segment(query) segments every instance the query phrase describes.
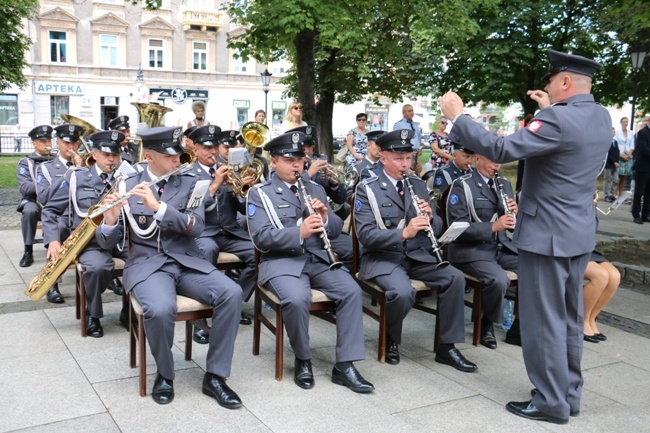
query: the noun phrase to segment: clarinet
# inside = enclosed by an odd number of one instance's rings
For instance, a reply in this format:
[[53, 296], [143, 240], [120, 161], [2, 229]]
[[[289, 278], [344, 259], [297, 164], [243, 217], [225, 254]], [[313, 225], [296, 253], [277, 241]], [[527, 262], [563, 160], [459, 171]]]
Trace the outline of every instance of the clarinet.
[[[441, 249], [437, 241], [435, 236], [433, 227], [430, 224], [425, 230], [428, 237], [431, 243], [432, 247], [432, 251], [435, 255], [438, 261], [437, 268], [442, 268], [448, 266], [450, 263], [447, 261], [443, 260], [441, 253]], [[404, 181], [406, 185], [411, 196], [411, 200], [415, 211], [417, 216], [426, 216], [428, 219], [428, 214], [422, 210], [418, 202], [419, 198], [416, 194], [406, 172], [403, 172]]]
[[[326, 231], [323, 226], [320, 236], [323, 245], [323, 249], [327, 254], [330, 263], [329, 270], [335, 270], [341, 268], [343, 263], [338, 260], [338, 258], [331, 248], [331, 244], [327, 235]], [[308, 210], [310, 216], [318, 214], [317, 213], [311, 204], [312, 198], [307, 191], [302, 178], [302, 174], [300, 172], [296, 172], [295, 174], [297, 182], [299, 186], [304, 203]]]
[[503, 183], [503, 177], [499, 175], [497, 171], [495, 171], [494, 175], [495, 181], [496, 179], [495, 185], [497, 188], [502, 204], [504, 207], [505, 214], [511, 214], [515, 220], [516, 224], [516, 217], [513, 211], [510, 210], [507, 202], [509, 198], [505, 191]]

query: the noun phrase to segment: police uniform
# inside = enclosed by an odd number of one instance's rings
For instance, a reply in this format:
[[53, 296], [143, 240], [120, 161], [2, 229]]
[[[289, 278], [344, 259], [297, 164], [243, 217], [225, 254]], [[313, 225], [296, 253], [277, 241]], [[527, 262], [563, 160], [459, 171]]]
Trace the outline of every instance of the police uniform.
[[[299, 232], [302, 220], [309, 215], [297, 183], [292, 185], [284, 182], [276, 174], [263, 184], [259, 184], [250, 190], [247, 197], [247, 218], [251, 239], [261, 252], [258, 277], [258, 282], [265, 285], [277, 295], [282, 304], [282, 311], [289, 340], [296, 357], [295, 381], [301, 388], [310, 388], [314, 386], [308, 332], [311, 288], [318, 289], [336, 302], [336, 327], [337, 331], [336, 362], [332, 375], [333, 382], [345, 385], [357, 392], [370, 392], [375, 388], [363, 379], [351, 362], [365, 358], [362, 314], [361, 289], [345, 269], [330, 269], [328, 256], [323, 249], [323, 242], [319, 235], [312, 235], [301, 241]], [[290, 132], [279, 136], [269, 142], [265, 147], [273, 156], [293, 158], [305, 157], [301, 144], [306, 136], [301, 132]], [[326, 194], [321, 186], [309, 180], [302, 180], [310, 196], [319, 200], [329, 209], [325, 228], [329, 239], [335, 238], [341, 233], [342, 221], [327, 204]], [[290, 187], [296, 188], [295, 194]]]
[[[348, 169], [356, 172], [358, 177], [357, 185], [362, 178], [362, 176], [366, 170], [372, 170], [374, 166], [378, 161], [372, 161], [368, 158], [367, 154], [363, 159], [349, 166]], [[371, 131], [366, 134], [368, 142], [376, 142], [377, 138], [386, 133], [386, 131], [379, 130], [375, 131]], [[355, 185], [348, 187], [347, 192], [348, 201], [354, 193]], [[369, 171], [366, 176], [373, 176], [375, 172]]]
[[[439, 198], [445, 190], [451, 185], [454, 180], [460, 177], [472, 172], [471, 165], [468, 170], [461, 170], [452, 159], [448, 164], [433, 170], [432, 180], [427, 183], [428, 189], [431, 191], [437, 191], [436, 194]], [[463, 147], [455, 147], [455, 151], [461, 151], [470, 154], [474, 154], [474, 152]]]
[[[523, 417], [561, 423], [567, 423], [570, 415], [579, 412], [583, 380], [580, 366], [583, 342], [582, 280], [591, 252], [595, 247], [596, 215], [593, 200], [594, 185], [611, 141], [611, 119], [606, 109], [595, 102], [592, 95], [577, 88], [572, 96], [540, 110], [527, 127], [505, 137], [499, 137], [462, 115], [455, 118], [450, 137], [493, 161], [503, 163], [526, 158], [526, 168], [513, 241], [519, 252], [519, 307], [523, 355], [529, 378], [538, 391], [530, 402], [509, 402], [507, 410]], [[549, 50], [549, 77], [567, 71], [592, 77], [600, 65], [593, 60]]]
[[[416, 215], [408, 188], [402, 184], [402, 196], [398, 192], [400, 180], [390, 178], [384, 169], [375, 171], [377, 176], [363, 181], [357, 186], [354, 213], [356, 231], [361, 245], [361, 262], [359, 278], [374, 281], [386, 291], [386, 305], [388, 345], [387, 362], [394, 364], [400, 363], [397, 345], [401, 343], [403, 321], [415, 302], [416, 292], [409, 279], [419, 279], [438, 293], [438, 311], [440, 326], [441, 345], [436, 356], [436, 360], [447, 363], [463, 371], [474, 371], [477, 367], [465, 359], [453, 345], [465, 341], [463, 304], [464, 288], [464, 275], [452, 266], [437, 267], [437, 258], [432, 252], [431, 242], [425, 232], [421, 231], [413, 238], [402, 240], [402, 231]], [[383, 152], [412, 153], [411, 141], [412, 130], [397, 130], [384, 135], [377, 140]], [[410, 175], [408, 179], [419, 199], [427, 197], [427, 191], [424, 182], [416, 176]], [[443, 221], [434, 213], [433, 226], [440, 231]]]
[[[175, 374], [172, 350], [176, 313], [176, 295], [183, 295], [213, 307], [212, 328], [206, 362], [206, 373], [203, 383], [203, 392], [217, 399], [219, 404], [230, 409], [241, 406], [241, 400], [225, 383], [225, 378], [229, 376], [241, 309], [241, 288], [205, 259], [195, 240], [204, 230], [204, 203], [194, 203], [194, 207], [188, 209], [188, 201], [194, 190], [198, 178], [192, 173], [184, 172], [150, 186], [154, 197], [159, 197], [161, 207], [156, 213], [144, 205], [143, 200], [136, 196], [131, 197], [123, 209], [128, 225], [130, 246], [123, 277], [126, 291], [134, 296], [142, 306], [147, 339], [158, 370], [152, 393], [153, 400], [160, 404], [169, 403], [174, 398], [173, 381]], [[154, 127], [140, 134], [144, 148], [161, 154], [178, 155], [184, 151], [180, 144], [183, 129], [171, 127]], [[145, 170], [128, 178], [120, 192], [129, 191], [142, 182], [150, 182], [155, 179], [151, 162]], [[102, 225], [102, 232], [110, 230]]]
[[[126, 161], [130, 164], [134, 164], [138, 162], [139, 150], [137, 145], [133, 141], [129, 141], [121, 144], [120, 155], [122, 160]], [[124, 116], [119, 116], [109, 122], [108, 127], [109, 129], [118, 131], [124, 134], [126, 130], [130, 132], [129, 116], [123, 115]]]
[[[257, 280], [254, 264], [254, 247], [247, 232], [243, 230], [237, 221], [238, 215], [245, 213], [245, 200], [237, 196], [227, 184], [223, 182], [214, 196], [207, 197], [205, 205], [205, 228], [202, 234], [196, 240], [199, 247], [205, 254], [204, 258], [215, 265], [220, 251], [230, 253], [235, 255], [246, 264], [238, 280], [243, 290], [242, 295], [244, 302], [249, 300], [253, 292]], [[228, 139], [231, 131], [222, 131], [217, 125], [205, 125], [196, 129], [189, 137], [196, 145], [213, 146], [218, 145], [220, 139]], [[204, 165], [197, 161], [191, 169], [198, 179], [213, 181], [215, 172], [219, 167], [215, 164], [209, 167]], [[245, 325], [251, 323], [249, 318], [242, 316], [242, 321]]]
[[[37, 201], [37, 169], [40, 164], [49, 160], [50, 156], [43, 156], [34, 151], [28, 157], [22, 158], [18, 161], [17, 172], [18, 190], [21, 195], [21, 199], [16, 210], [21, 213], [21, 228], [25, 249], [24, 254], [19, 263], [20, 267], [29, 267], [33, 262], [33, 246], [38, 222], [41, 217], [41, 208]], [[32, 140], [46, 139], [51, 141], [53, 128], [48, 125], [41, 125], [32, 129], [28, 134]]]
[[[62, 243], [66, 240], [60, 236], [59, 221], [69, 215], [69, 226], [73, 231], [87, 217], [88, 209], [99, 202], [102, 197], [108, 193], [115, 180], [113, 174], [102, 172], [96, 163], [93, 167], [81, 167], [66, 171], [63, 179], [54, 193], [43, 208], [42, 219], [44, 242], [46, 246], [55, 241]], [[86, 326], [87, 335], [96, 338], [103, 337], [103, 329], [99, 319], [103, 317], [103, 306], [101, 296], [111, 280], [114, 267], [113, 257], [126, 259], [127, 253], [125, 245], [118, 245], [114, 248], [104, 249], [98, 244], [97, 239], [101, 234], [97, 231], [95, 237], [85, 249], [78, 255], [77, 260], [84, 270], [83, 278], [85, 286], [88, 316]], [[93, 142], [94, 148], [108, 153], [119, 154], [119, 143], [124, 139], [124, 135], [116, 131], [104, 131], [93, 134], [90, 138]]]
[[[447, 246], [447, 257], [452, 264], [464, 272], [477, 278], [483, 286], [482, 299], [483, 321], [481, 343], [490, 348], [496, 348], [496, 341], [492, 327], [492, 323], [501, 323], [504, 303], [505, 292], [510, 282], [505, 270], [517, 272], [517, 249], [504, 231], [492, 233], [492, 222], [505, 214], [503, 202], [495, 187], [491, 187], [479, 171], [475, 170], [470, 174], [460, 177], [453, 182], [447, 200], [446, 217], [449, 224], [459, 221], [470, 223], [469, 227], [453, 242]], [[510, 198], [514, 197], [510, 182], [500, 177], [504, 194]]]

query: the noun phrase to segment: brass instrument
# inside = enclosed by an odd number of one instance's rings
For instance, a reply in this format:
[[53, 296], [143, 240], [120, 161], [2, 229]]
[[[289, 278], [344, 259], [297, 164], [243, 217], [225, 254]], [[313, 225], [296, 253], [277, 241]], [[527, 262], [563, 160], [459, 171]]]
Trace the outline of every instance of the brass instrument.
[[[237, 165], [229, 166], [230, 171], [226, 179], [226, 183], [235, 193], [241, 197], [245, 197], [252, 186], [258, 182], [264, 172], [264, 167], [261, 161], [255, 158], [255, 153], [258, 148], [262, 148], [271, 138], [270, 130], [266, 125], [255, 122], [246, 122], [240, 130], [240, 134], [244, 141], [245, 146], [250, 156], [250, 162], [242, 166]], [[243, 178], [248, 176], [254, 176], [254, 181], [251, 183], [244, 183]]]
[[[359, 174], [354, 170], [349, 170], [345, 172], [341, 170], [332, 164], [328, 162], [326, 166], [318, 171], [322, 174], [330, 181], [336, 183], [344, 184], [347, 187], [354, 187], [357, 183], [359, 179]], [[313, 162], [322, 158], [317, 156], [311, 159], [312, 163]]]
[[[438, 261], [437, 268], [443, 268], [451, 264], [447, 261], [444, 261], [441, 254], [441, 249], [437, 242], [433, 227], [429, 224], [425, 230], [428, 237], [431, 243], [432, 251], [435, 255]], [[403, 172], [404, 183], [405, 183], [411, 196], [411, 200], [417, 216], [425, 216], [429, 218], [428, 214], [422, 210], [418, 202], [419, 198], [416, 194], [406, 172]]]
[[81, 143], [84, 149], [84, 154], [74, 153], [72, 154], [78, 156], [82, 159], [82, 167], [91, 167], [94, 165], [95, 161], [92, 155], [92, 150], [86, 141], [87, 137], [99, 131], [100, 130], [90, 123], [78, 117], [67, 114], [61, 114], [61, 118], [67, 123], [82, 127], [80, 138]]
[[516, 224], [516, 217], [513, 211], [509, 209], [507, 202], [509, 198], [504, 189], [503, 182], [503, 177], [499, 175], [499, 173], [495, 170], [494, 176], [495, 182], [495, 186], [497, 189], [499, 196], [504, 207], [505, 214], [511, 214], [515, 220]]
[[[152, 103], [146, 103], [132, 102], [131, 105], [135, 106], [138, 111], [140, 123], [145, 123], [149, 129], [150, 128], [162, 126], [163, 116], [168, 112], [174, 111], [173, 109]], [[134, 137], [133, 142], [138, 144], [138, 161], [144, 161], [144, 151], [140, 137]], [[182, 163], [189, 162], [193, 163], [196, 159], [194, 156], [193, 152], [187, 151], [188, 155], [181, 160]]]
[[[343, 264], [338, 258], [332, 249], [328, 236], [324, 227], [322, 229], [320, 236], [323, 245], [323, 249], [327, 254], [330, 263], [329, 270], [335, 270], [341, 268]], [[311, 204], [312, 198], [307, 191], [302, 178], [302, 173], [296, 171], [295, 175], [305, 205], [310, 215], [316, 215], [318, 214]]]

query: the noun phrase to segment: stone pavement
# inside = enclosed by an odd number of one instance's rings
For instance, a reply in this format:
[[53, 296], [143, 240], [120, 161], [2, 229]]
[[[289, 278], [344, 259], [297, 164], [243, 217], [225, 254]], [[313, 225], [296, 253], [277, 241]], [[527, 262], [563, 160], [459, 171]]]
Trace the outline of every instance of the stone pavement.
[[[193, 361], [183, 361], [184, 327], [178, 325], [173, 348], [177, 373], [175, 382], [176, 398], [171, 405], [159, 406], [149, 397], [139, 397], [137, 370], [128, 366], [128, 333], [117, 324], [121, 302], [113, 293], [105, 294], [104, 338], [80, 338], [80, 324], [74, 317], [74, 275], [69, 271], [60, 284], [67, 303], [56, 307], [43, 300], [32, 302], [22, 291], [44, 264], [44, 251], [36, 245], [36, 263], [30, 268], [17, 267], [23, 251], [20, 230], [8, 227], [0, 232], [0, 432], [14, 431], [35, 432], [140, 432], [157, 431], [180, 432], [491, 432], [513, 431], [524, 432], [650, 432], [650, 414], [647, 409], [650, 398], [650, 339], [606, 324], [600, 328], [610, 339], [597, 344], [585, 343], [583, 362], [585, 385], [581, 414], [565, 426], [529, 421], [507, 413], [503, 406], [510, 400], [528, 400], [531, 386], [526, 375], [520, 348], [503, 343], [504, 332], [497, 328], [498, 350], [459, 344], [464, 355], [479, 365], [478, 373], [466, 374], [435, 362], [432, 351], [434, 318], [415, 309], [405, 321], [401, 363], [396, 367], [376, 362], [378, 323], [364, 317], [367, 359], [356, 364], [363, 375], [377, 386], [374, 394], [359, 395], [330, 382], [335, 342], [334, 327], [314, 317], [310, 322], [316, 384], [313, 390], [302, 390], [293, 383], [293, 355], [285, 338], [284, 381], [274, 380], [274, 341], [268, 332], [263, 331], [260, 356], [252, 356], [252, 326], [240, 326], [229, 385], [241, 395], [244, 405], [236, 411], [225, 410], [200, 392], [207, 347], [193, 344]], [[606, 311], [610, 315], [648, 327], [650, 323], [650, 297], [644, 286], [622, 286]], [[620, 210], [601, 219], [599, 240], [626, 239], [650, 239], [650, 224], [634, 225], [626, 212]], [[147, 388], [150, 393], [156, 367], [150, 354], [147, 358]], [[471, 341], [471, 323], [466, 313], [466, 342]], [[251, 301], [243, 307], [250, 315], [253, 306]]]

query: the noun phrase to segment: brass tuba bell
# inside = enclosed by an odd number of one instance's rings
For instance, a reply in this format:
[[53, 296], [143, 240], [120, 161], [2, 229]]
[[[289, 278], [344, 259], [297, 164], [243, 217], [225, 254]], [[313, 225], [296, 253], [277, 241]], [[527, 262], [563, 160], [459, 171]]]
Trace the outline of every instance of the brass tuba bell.
[[82, 159], [82, 165], [86, 167], [90, 167], [94, 165], [95, 161], [92, 155], [92, 150], [85, 139], [89, 136], [99, 131], [100, 130], [90, 123], [78, 117], [68, 114], [61, 114], [61, 118], [67, 123], [82, 127], [83, 128], [80, 135], [80, 141], [85, 151], [83, 155], [79, 155]]
[[[173, 111], [173, 109], [153, 103], [147, 103], [131, 102], [131, 105], [135, 106], [138, 111], [139, 117], [139, 123], [144, 123], [147, 125], [147, 129], [155, 127], [162, 126], [163, 116], [167, 113]], [[135, 140], [138, 144], [138, 161], [144, 161], [144, 152], [141, 140], [137, 137]], [[188, 155], [185, 159], [186, 163], [195, 160], [192, 153], [191, 157]], [[182, 156], [180, 160], [184, 160]]]

